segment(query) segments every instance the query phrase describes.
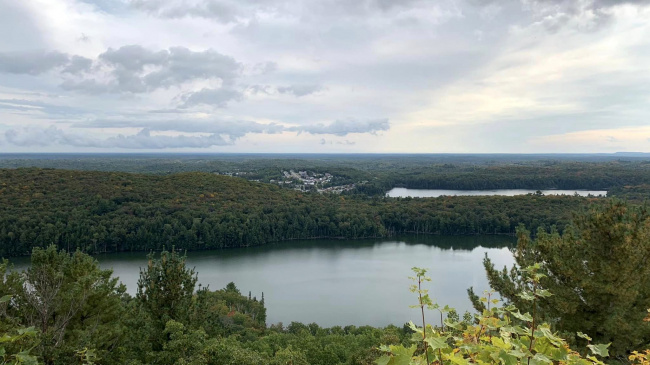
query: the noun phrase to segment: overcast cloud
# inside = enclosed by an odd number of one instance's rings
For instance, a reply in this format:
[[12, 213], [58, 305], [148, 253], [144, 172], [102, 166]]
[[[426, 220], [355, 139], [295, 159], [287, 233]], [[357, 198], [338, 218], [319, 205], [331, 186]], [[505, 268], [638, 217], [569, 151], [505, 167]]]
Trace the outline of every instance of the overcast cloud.
[[574, 0], [444, 0], [438, 1], [414, 0], [32, 0], [22, 1], [0, 0], [0, 152], [200, 151], [205, 152], [583, 152], [650, 151], [650, 21], [650, 0]]

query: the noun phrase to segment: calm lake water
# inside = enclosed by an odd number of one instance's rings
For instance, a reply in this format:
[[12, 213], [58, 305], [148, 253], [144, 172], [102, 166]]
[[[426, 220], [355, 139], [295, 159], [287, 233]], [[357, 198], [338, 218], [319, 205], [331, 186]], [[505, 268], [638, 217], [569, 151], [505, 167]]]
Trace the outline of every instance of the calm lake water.
[[[417, 303], [414, 294], [409, 292], [411, 266], [428, 268], [433, 281], [428, 286], [433, 299], [443, 305], [448, 304], [462, 312], [472, 309], [465, 290], [472, 285], [479, 294], [488, 287], [482, 263], [486, 252], [500, 268], [514, 261], [508, 248], [514, 244], [514, 238], [503, 236], [409, 236], [382, 240], [328, 240], [294, 241], [256, 247], [214, 251], [189, 252], [187, 262], [197, 270], [199, 283], [217, 289], [225, 287], [227, 283], [233, 281], [245, 296], [250, 292], [259, 299], [264, 291], [268, 323], [299, 321], [306, 323], [315, 322], [322, 326], [347, 325], [363, 325], [384, 326], [390, 324], [401, 325], [410, 320], [417, 320], [418, 312], [408, 306]], [[140, 267], [146, 266], [146, 253], [117, 253], [97, 256], [102, 268], [112, 268], [131, 294], [136, 292]], [[23, 269], [28, 263], [26, 258], [14, 260], [17, 269]]]
[[[538, 190], [522, 189], [506, 189], [484, 190], [456, 190], [434, 189], [418, 189], [394, 188], [387, 192], [387, 196], [392, 197], [428, 197], [451, 196], [488, 196], [495, 195], [506, 196], [525, 195], [530, 193], [534, 194]], [[601, 195], [606, 197], [607, 191], [603, 190], [540, 190], [545, 195], [572, 195], [577, 194], [581, 196], [586, 196], [590, 195], [597, 196]]]

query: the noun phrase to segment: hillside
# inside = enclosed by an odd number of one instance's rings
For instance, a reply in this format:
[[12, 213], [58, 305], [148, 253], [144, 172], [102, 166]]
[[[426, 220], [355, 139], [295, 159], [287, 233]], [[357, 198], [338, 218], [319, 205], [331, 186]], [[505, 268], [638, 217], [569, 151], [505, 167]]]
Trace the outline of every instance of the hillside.
[[354, 238], [387, 236], [398, 233], [463, 234], [512, 234], [519, 223], [531, 227], [556, 225], [561, 229], [569, 220], [573, 212], [598, 199], [568, 196], [464, 197], [444, 197], [429, 199], [356, 197], [298, 192], [236, 178], [206, 173], [185, 173], [161, 176], [112, 172], [78, 171], [28, 168], [0, 170], [0, 254], [7, 256], [28, 254], [32, 248], [54, 244], [67, 250], [81, 249], [90, 253], [125, 251], [157, 250], [173, 246], [189, 250], [196, 250], [260, 245], [275, 241], [321, 237]]

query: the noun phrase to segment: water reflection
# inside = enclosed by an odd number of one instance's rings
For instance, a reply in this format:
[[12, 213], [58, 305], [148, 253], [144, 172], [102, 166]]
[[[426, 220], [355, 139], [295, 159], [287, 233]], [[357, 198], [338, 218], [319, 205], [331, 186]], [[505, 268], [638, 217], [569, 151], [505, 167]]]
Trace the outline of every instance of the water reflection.
[[[188, 252], [188, 264], [196, 269], [200, 283], [215, 289], [222, 288], [232, 280], [245, 295], [250, 291], [259, 298], [264, 291], [269, 323], [298, 321], [318, 323], [325, 326], [354, 324], [382, 326], [390, 323], [400, 325], [417, 316], [409, 307], [415, 300], [408, 290], [410, 268], [416, 266], [429, 268], [433, 281], [430, 286], [432, 297], [442, 304], [449, 304], [462, 311], [471, 309], [465, 290], [473, 285], [479, 293], [488, 287], [481, 262], [487, 252], [498, 266], [509, 265], [514, 261], [508, 248], [515, 242], [512, 237], [494, 236], [405, 236], [388, 239], [290, 241], [265, 246], [216, 251]], [[142, 253], [117, 253], [97, 256], [102, 267], [111, 268], [132, 294], [136, 291], [140, 267], [146, 266], [146, 255]], [[25, 267], [26, 263], [17, 262], [17, 268]]]
[[[452, 196], [510, 196], [534, 194], [539, 190], [525, 189], [504, 189], [482, 190], [459, 190], [437, 189], [419, 189], [397, 188], [393, 188], [385, 194], [390, 197], [429, 197]], [[600, 196], [604, 197], [608, 194], [606, 190], [569, 190], [548, 189], [539, 191], [545, 195], [573, 195], [577, 194], [581, 196]]]

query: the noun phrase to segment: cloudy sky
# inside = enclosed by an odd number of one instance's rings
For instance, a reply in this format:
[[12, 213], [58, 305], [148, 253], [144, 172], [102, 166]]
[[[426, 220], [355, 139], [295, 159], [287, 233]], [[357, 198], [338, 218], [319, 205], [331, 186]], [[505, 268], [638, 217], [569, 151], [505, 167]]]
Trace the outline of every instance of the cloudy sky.
[[423, 153], [458, 152], [591, 152], [650, 151], [650, 1], [582, 0], [35, 0], [0, 0], [0, 152], [403, 152]]

